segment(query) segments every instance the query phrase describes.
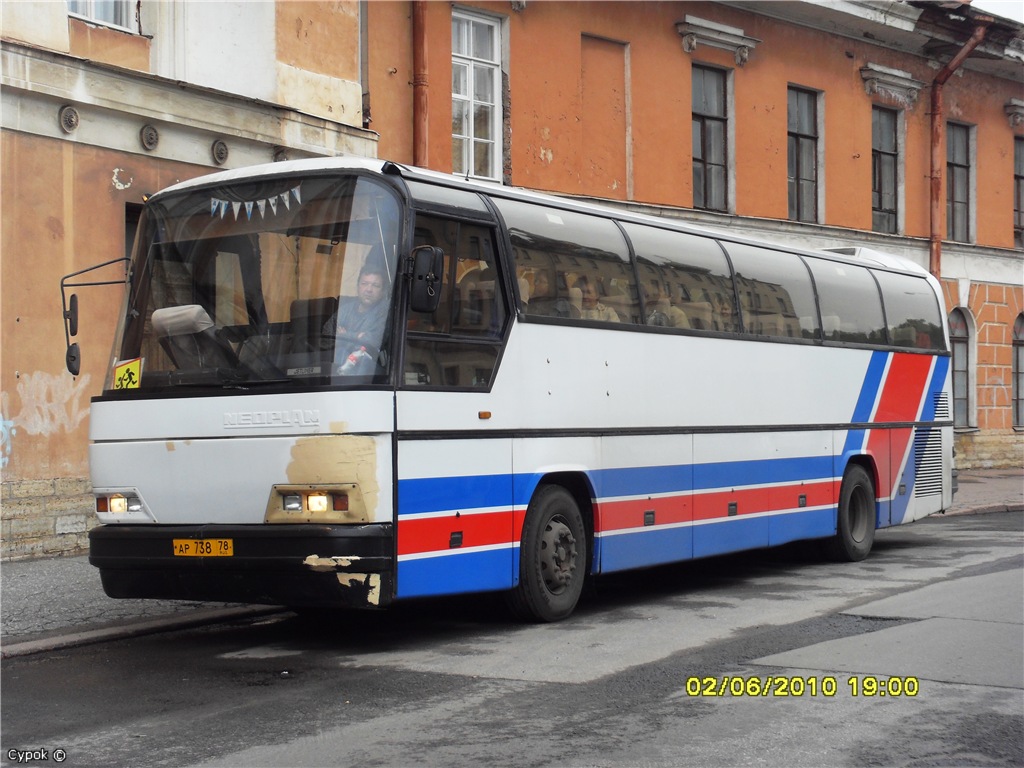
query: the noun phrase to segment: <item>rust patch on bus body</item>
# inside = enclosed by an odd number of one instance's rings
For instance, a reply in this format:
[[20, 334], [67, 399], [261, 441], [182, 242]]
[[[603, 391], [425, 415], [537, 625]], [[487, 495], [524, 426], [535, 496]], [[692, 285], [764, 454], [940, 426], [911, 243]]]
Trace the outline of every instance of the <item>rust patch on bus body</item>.
[[345, 587], [351, 588], [355, 585], [364, 585], [367, 589], [366, 599], [368, 604], [375, 606], [379, 606], [380, 596], [381, 578], [380, 574], [350, 573], [338, 573], [337, 577], [340, 584]]
[[314, 554], [307, 557], [302, 563], [314, 571], [322, 572], [333, 571], [342, 568], [350, 567], [354, 562], [361, 559], [357, 556], [340, 556], [322, 557]]
[[375, 517], [380, 491], [377, 476], [377, 448], [373, 437], [354, 435], [318, 435], [296, 439], [291, 450], [291, 459], [286, 470], [289, 486], [344, 491], [348, 498], [348, 510], [330, 511], [327, 515], [306, 516], [291, 516], [277, 506], [277, 499], [271, 498], [267, 513], [267, 522], [305, 522], [350, 523], [371, 522]]

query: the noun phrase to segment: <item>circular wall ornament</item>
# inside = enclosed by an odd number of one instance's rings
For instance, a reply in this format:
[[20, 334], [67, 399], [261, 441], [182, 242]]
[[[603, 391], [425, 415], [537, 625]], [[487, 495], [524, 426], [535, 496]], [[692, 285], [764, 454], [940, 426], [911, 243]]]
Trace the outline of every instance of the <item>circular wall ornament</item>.
[[157, 146], [159, 142], [159, 133], [156, 127], [149, 124], [143, 126], [140, 132], [140, 140], [144, 148], [148, 150], [154, 150]]
[[80, 116], [78, 110], [74, 107], [70, 105], [65, 105], [59, 111], [58, 115], [60, 127], [64, 132], [69, 134], [76, 130], [80, 123]]
[[211, 150], [213, 161], [216, 165], [222, 165], [227, 161], [229, 154], [229, 149], [227, 145], [223, 140], [217, 139], [212, 143]]

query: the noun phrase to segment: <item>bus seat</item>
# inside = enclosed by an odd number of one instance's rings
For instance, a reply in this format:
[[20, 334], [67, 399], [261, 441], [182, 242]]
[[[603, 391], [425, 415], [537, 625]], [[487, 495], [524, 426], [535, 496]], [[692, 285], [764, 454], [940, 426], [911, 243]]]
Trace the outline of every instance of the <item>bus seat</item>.
[[151, 319], [154, 332], [163, 348], [178, 369], [187, 369], [225, 367], [237, 367], [238, 359], [232, 347], [218, 335], [215, 325], [204, 308], [195, 304], [154, 309]]
[[318, 298], [293, 300], [290, 307], [290, 321], [289, 328], [291, 335], [290, 351], [296, 353], [318, 351], [332, 348], [334, 341], [334, 329], [328, 326], [329, 321], [336, 316], [338, 301], [336, 296]]

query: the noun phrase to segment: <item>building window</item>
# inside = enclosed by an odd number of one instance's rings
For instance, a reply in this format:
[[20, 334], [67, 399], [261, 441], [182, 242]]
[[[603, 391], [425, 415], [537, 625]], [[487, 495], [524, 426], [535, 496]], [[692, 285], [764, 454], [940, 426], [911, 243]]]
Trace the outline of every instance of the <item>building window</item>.
[[1014, 237], [1015, 247], [1024, 248], [1024, 138], [1015, 137], [1014, 144]]
[[952, 346], [953, 380], [953, 403], [954, 427], [969, 427], [969, 378], [970, 365], [969, 352], [969, 328], [966, 316], [961, 309], [954, 309], [949, 316], [949, 327]]
[[452, 169], [454, 174], [500, 180], [502, 152], [501, 137], [501, 61], [500, 26], [496, 19], [453, 11], [452, 22]]
[[1024, 427], [1024, 313], [1017, 316], [1013, 329], [1012, 385], [1013, 427]]
[[970, 130], [968, 126], [949, 123], [947, 127], [947, 173], [946, 177], [947, 199], [947, 239], [962, 242], [969, 242], [970, 238]]
[[128, 0], [67, 0], [68, 10], [70, 14], [78, 16], [94, 21], [129, 29], [131, 28], [133, 3]]
[[899, 158], [897, 134], [898, 112], [894, 110], [873, 106], [872, 114], [872, 231], [893, 234], [898, 232], [898, 187], [897, 178]]
[[818, 193], [818, 95], [814, 92], [796, 88], [788, 89], [788, 216], [790, 220], [813, 222], [818, 221], [817, 199]]
[[694, 65], [692, 72], [692, 139], [694, 208], [721, 211], [727, 211], [727, 102], [726, 97], [727, 73], [721, 70]]

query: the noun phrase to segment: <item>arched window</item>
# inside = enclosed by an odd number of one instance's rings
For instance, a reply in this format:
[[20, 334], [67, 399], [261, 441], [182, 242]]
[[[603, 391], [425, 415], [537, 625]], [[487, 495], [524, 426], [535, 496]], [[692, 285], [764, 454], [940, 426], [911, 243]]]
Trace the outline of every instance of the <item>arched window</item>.
[[949, 325], [952, 348], [953, 378], [953, 405], [954, 427], [969, 427], [969, 373], [970, 369], [969, 348], [969, 327], [966, 315], [961, 309], [954, 309], [949, 316]]
[[1012, 388], [1013, 427], [1024, 427], [1024, 312], [1016, 318], [1013, 329]]

